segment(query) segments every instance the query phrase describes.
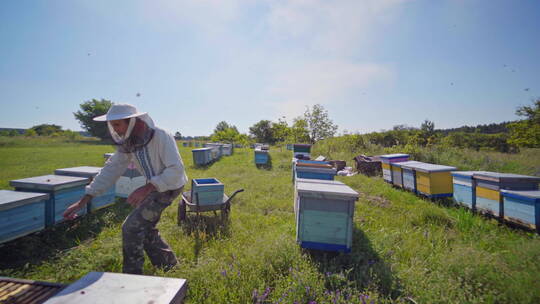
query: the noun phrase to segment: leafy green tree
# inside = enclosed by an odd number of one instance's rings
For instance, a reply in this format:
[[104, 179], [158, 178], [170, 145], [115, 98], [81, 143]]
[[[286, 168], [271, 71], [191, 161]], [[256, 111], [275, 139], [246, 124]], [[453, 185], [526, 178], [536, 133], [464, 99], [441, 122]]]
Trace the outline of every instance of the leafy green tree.
[[274, 144], [275, 143], [275, 139], [273, 135], [272, 128], [272, 122], [268, 120], [261, 120], [249, 128], [249, 132], [254, 138], [257, 142], [264, 143]]
[[35, 131], [39, 136], [50, 136], [55, 133], [62, 132], [62, 127], [58, 125], [52, 124], [41, 124], [39, 125], [33, 126], [31, 129]]
[[213, 141], [222, 142], [226, 142], [233, 143], [237, 141], [240, 134], [235, 128], [228, 128], [221, 131], [216, 132], [211, 136], [211, 140]]
[[292, 143], [306, 143], [310, 142], [309, 132], [308, 128], [308, 124], [306, 120], [302, 117], [298, 117], [293, 120], [293, 124], [290, 128], [289, 137], [288, 141]]
[[93, 99], [80, 104], [81, 110], [73, 113], [75, 117], [79, 122], [82, 128], [90, 133], [92, 136], [97, 137], [103, 140], [109, 138], [108, 128], [106, 123], [93, 121], [94, 117], [106, 114], [109, 109], [112, 105], [111, 101], [103, 99], [99, 100]]
[[5, 137], [9, 136], [9, 131], [5, 130], [1, 130], [3, 131], [0, 131], [0, 136], [5, 136]]
[[227, 130], [228, 129], [233, 129], [238, 133], [239, 133], [237, 127], [233, 125], [231, 125], [224, 121], [220, 121], [222, 122], [219, 122], [214, 130], [214, 134], [218, 132]]
[[37, 132], [33, 129], [29, 128], [31, 129], [27, 129], [24, 134], [25, 136], [29, 137], [33, 137], [37, 136]]
[[180, 140], [182, 137], [181, 133], [177, 131], [174, 136], [176, 138], [174, 139]]
[[526, 118], [522, 120], [515, 122], [509, 124], [510, 134], [509, 143], [516, 146], [521, 147], [537, 148], [540, 147], [540, 97], [535, 101], [534, 101], [532, 106], [522, 106], [517, 109], [516, 114]]
[[324, 109], [323, 105], [317, 104], [310, 109], [308, 106], [304, 114], [305, 120], [307, 121], [311, 142], [314, 143], [318, 141], [326, 138], [333, 137], [337, 130], [338, 126], [334, 124], [328, 115], [328, 111]]
[[290, 132], [291, 134], [291, 130], [288, 125], [288, 124], [285, 119], [285, 117], [279, 118], [277, 123], [272, 123], [272, 134], [274, 138], [275, 142], [280, 142], [282, 143], [286, 141], [289, 136]]
[[16, 130], [11, 130], [8, 132], [8, 136], [13, 137], [18, 136], [21, 134]]

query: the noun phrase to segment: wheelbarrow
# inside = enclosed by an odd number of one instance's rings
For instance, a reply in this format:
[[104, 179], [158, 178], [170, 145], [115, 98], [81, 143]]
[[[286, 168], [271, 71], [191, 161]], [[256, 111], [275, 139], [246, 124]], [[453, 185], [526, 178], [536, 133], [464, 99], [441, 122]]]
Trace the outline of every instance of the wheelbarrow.
[[180, 225], [182, 221], [185, 221], [187, 212], [196, 212], [198, 218], [201, 212], [213, 211], [217, 217], [216, 211], [221, 211], [221, 217], [222, 221], [226, 220], [230, 212], [231, 201], [235, 196], [237, 194], [244, 191], [244, 189], [239, 189], [234, 192], [230, 197], [224, 194], [221, 202], [214, 204], [199, 205], [198, 193], [195, 194], [195, 202], [193, 202], [191, 195], [191, 191], [186, 191], [181, 194], [182, 199], [178, 207], [178, 225]]

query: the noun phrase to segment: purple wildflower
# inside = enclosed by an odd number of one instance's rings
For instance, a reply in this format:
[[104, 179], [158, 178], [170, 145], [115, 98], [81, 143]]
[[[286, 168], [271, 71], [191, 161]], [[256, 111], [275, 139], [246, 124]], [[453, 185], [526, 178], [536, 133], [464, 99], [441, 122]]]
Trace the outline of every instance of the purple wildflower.
[[306, 291], [306, 294], [309, 295], [310, 291], [310, 287], [308, 286], [305, 287]]
[[221, 274], [222, 276], [226, 276], [227, 274], [226, 270], [222, 270], [224, 271], [221, 271]]

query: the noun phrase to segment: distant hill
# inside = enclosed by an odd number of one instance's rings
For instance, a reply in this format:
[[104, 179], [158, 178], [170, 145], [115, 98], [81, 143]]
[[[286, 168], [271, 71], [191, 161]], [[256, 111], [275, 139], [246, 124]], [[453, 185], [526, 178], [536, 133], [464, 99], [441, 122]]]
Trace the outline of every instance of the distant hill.
[[446, 135], [457, 132], [472, 133], [492, 134], [501, 133], [509, 133], [508, 125], [513, 122], [503, 122], [501, 123], [495, 123], [483, 125], [471, 126], [463, 126], [458, 128], [442, 129], [437, 129], [436, 132], [442, 133]]

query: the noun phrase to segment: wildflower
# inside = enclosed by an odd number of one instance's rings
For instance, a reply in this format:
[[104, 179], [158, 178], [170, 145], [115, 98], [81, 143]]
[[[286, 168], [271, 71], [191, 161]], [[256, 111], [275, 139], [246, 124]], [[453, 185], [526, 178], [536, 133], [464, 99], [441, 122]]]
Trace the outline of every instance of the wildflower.
[[221, 274], [222, 276], [226, 276], [227, 274], [226, 270], [222, 270], [224, 271], [221, 271]]

